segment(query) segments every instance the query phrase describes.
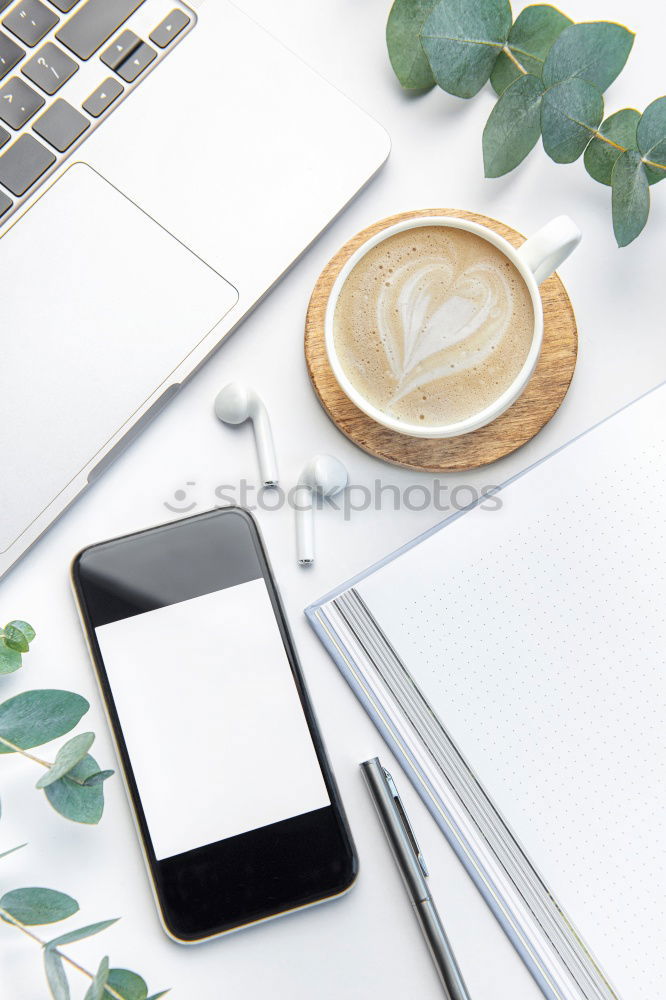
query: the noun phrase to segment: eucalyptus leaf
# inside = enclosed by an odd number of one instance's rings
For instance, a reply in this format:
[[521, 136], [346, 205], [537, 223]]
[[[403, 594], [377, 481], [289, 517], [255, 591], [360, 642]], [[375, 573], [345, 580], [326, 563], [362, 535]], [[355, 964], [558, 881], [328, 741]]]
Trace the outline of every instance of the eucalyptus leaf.
[[[36, 925], [53, 923], [63, 920], [77, 912], [79, 908], [77, 902], [67, 894], [46, 888], [32, 887], [8, 891], [0, 899], [0, 908], [10, 915], [18, 922], [25, 925]], [[3, 915], [2, 919], [8, 922], [7, 918]]]
[[85, 995], [84, 1000], [102, 1000], [105, 990], [104, 988], [107, 982], [109, 974], [109, 962], [108, 957], [104, 957], [101, 961], [97, 971], [90, 986]]
[[107, 985], [126, 1000], [147, 1000], [148, 992], [147, 985], [141, 976], [129, 970], [121, 969], [111, 969], [108, 976]]
[[[518, 16], [510, 30], [507, 42], [507, 47], [526, 72], [541, 78], [545, 59], [553, 43], [565, 28], [572, 23], [571, 19], [556, 8], [545, 4], [536, 4], [524, 8]], [[496, 61], [489, 80], [498, 94], [502, 94], [511, 83], [522, 75], [521, 71], [505, 52], [501, 52]]]
[[21, 631], [24, 637], [29, 644], [36, 638], [36, 630], [27, 622], [20, 620], [13, 620], [5, 626], [5, 631], [15, 628]]
[[11, 629], [6, 630], [3, 639], [4, 643], [10, 648], [20, 653], [24, 653], [29, 651], [29, 644], [21, 631], [9, 628]]
[[611, 22], [585, 22], [570, 25], [559, 36], [552, 46], [545, 60], [543, 71], [544, 84], [548, 87], [571, 78], [581, 78], [592, 84], [603, 93], [617, 77], [623, 68], [633, 45], [634, 35], [624, 26]]
[[99, 766], [92, 756], [86, 755], [68, 774], [44, 789], [46, 796], [55, 810], [70, 820], [88, 824], [97, 824], [101, 818], [104, 804], [103, 785], [87, 786], [82, 783], [92, 775], [99, 772]]
[[439, 0], [421, 30], [421, 40], [436, 81], [441, 88], [456, 96], [467, 98], [474, 97], [489, 78], [495, 62], [507, 39], [512, 20], [511, 9], [508, 0], [475, 0], [474, 4], [466, 0]]
[[640, 153], [634, 150], [627, 150], [617, 159], [612, 172], [612, 202], [613, 226], [618, 246], [623, 247], [632, 242], [644, 228], [648, 218], [650, 201], [648, 180]]
[[3, 636], [0, 640], [0, 675], [13, 673], [22, 666], [22, 657], [20, 652], [8, 645]]
[[4, 640], [7, 646], [21, 653], [29, 652], [29, 641], [21, 628], [17, 627], [17, 623], [11, 623], [5, 626], [4, 633]]
[[53, 1000], [70, 1000], [70, 991], [61, 956], [53, 949], [46, 947], [44, 951], [44, 962], [47, 981]]
[[[655, 100], [644, 111], [637, 128], [637, 144], [643, 158], [666, 166], [666, 96]], [[647, 166], [645, 168], [650, 183], [656, 183], [666, 177], [666, 170]]]
[[76, 930], [70, 931], [55, 938], [48, 942], [46, 946], [54, 948], [64, 946], [84, 939], [97, 934], [106, 929], [117, 922], [118, 918], [114, 918], [82, 927]]
[[541, 108], [541, 126], [544, 148], [547, 154], [556, 162], [565, 163], [573, 162], [583, 153], [603, 117], [603, 98], [599, 90], [593, 85], [579, 78], [571, 78], [555, 85], [547, 90], [543, 96]]
[[[71, 731], [89, 708], [89, 703], [82, 696], [66, 691], [46, 689], [24, 692], [0, 704], [0, 735], [23, 749], [30, 749], [57, 738]], [[14, 751], [0, 743], [0, 753], [10, 753]]]
[[38, 779], [36, 785], [37, 789], [48, 787], [68, 773], [86, 756], [94, 741], [96, 735], [91, 732], [79, 734], [67, 742], [58, 752], [52, 767]]
[[408, 90], [425, 90], [434, 86], [435, 80], [420, 39], [420, 31], [438, 0], [395, 0], [389, 14], [386, 29], [386, 39], [391, 65], [402, 87]]
[[486, 177], [498, 177], [514, 169], [529, 153], [537, 142], [541, 131], [541, 101], [544, 88], [539, 78], [528, 74], [515, 80], [500, 97], [492, 111], [484, 129], [483, 141], [484, 168]]
[[640, 113], [634, 109], [623, 109], [608, 117], [599, 127], [598, 132], [617, 145], [612, 145], [594, 136], [585, 150], [584, 163], [589, 174], [600, 183], [610, 186], [612, 170], [616, 161], [625, 149], [637, 149], [637, 143], [636, 134]]
[[99, 771], [91, 775], [83, 781], [84, 786], [91, 786], [100, 785], [109, 778], [113, 776], [115, 772], [113, 770], [107, 769], [108, 770]]

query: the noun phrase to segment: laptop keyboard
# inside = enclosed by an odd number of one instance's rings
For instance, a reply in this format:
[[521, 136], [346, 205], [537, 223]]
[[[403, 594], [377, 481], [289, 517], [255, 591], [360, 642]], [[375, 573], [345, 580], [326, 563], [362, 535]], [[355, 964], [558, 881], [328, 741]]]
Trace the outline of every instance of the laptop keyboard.
[[[0, 0], [0, 226], [6, 223], [25, 197], [29, 197], [56, 167], [121, 103], [121, 99], [143, 80], [148, 70], [164, 57], [194, 22], [194, 16], [183, 7], [172, 8], [172, 0], [71, 0]], [[81, 91], [81, 75], [92, 85], [87, 93]], [[141, 26], [133, 16], [138, 12], [144, 16]], [[131, 27], [124, 26], [131, 17]], [[142, 24], [147, 38], [142, 37]]]

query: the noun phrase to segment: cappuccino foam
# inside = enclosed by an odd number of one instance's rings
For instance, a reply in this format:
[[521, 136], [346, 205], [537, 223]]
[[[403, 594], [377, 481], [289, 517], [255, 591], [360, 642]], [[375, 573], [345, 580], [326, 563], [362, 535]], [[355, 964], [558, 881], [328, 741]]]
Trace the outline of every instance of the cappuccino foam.
[[466, 420], [492, 404], [516, 379], [527, 357], [533, 337], [534, 313], [529, 289], [516, 267], [500, 250], [474, 232], [441, 226], [423, 226], [392, 235], [368, 252], [355, 266], [344, 283], [334, 312], [334, 340], [337, 356], [349, 381], [367, 401], [390, 416], [409, 424], [436, 426]]

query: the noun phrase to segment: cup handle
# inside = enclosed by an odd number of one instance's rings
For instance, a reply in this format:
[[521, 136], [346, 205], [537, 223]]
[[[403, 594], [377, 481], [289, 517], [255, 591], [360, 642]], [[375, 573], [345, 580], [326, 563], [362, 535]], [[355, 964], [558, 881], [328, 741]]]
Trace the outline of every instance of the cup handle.
[[517, 252], [527, 266], [533, 273], [537, 283], [540, 284], [554, 273], [554, 272], [580, 243], [582, 235], [575, 223], [565, 214], [553, 219], [524, 242]]

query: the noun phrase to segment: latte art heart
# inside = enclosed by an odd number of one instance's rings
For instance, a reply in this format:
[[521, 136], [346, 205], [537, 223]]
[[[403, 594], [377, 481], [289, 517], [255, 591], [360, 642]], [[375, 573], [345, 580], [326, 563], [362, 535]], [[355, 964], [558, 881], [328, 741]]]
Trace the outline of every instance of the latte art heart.
[[389, 403], [394, 403], [438, 378], [451, 378], [453, 374], [483, 363], [498, 345], [506, 332], [511, 316], [511, 292], [507, 279], [496, 269], [482, 263], [474, 264], [460, 274], [454, 259], [425, 257], [400, 266], [383, 286], [377, 301], [376, 327], [398, 387]]
[[348, 378], [359, 392], [379, 409], [408, 423], [447, 424], [468, 418], [492, 403], [513, 382], [527, 357], [533, 332], [534, 317], [529, 290], [513, 263], [496, 247], [477, 235], [463, 230], [434, 226], [413, 229], [391, 236], [365, 255], [348, 276], [338, 299], [334, 320], [335, 349]]

